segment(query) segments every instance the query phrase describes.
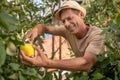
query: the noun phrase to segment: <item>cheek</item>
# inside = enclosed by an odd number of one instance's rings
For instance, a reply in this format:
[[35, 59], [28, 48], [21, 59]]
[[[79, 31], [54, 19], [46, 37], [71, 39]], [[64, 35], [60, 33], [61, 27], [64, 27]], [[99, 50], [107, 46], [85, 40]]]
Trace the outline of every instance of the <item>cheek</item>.
[[76, 24], [80, 23], [80, 20], [76, 18], [71, 21], [71, 23], [75, 25], [78, 25]]
[[80, 26], [81, 26], [83, 22], [82, 21], [81, 19], [80, 19], [76, 21], [77, 25]]

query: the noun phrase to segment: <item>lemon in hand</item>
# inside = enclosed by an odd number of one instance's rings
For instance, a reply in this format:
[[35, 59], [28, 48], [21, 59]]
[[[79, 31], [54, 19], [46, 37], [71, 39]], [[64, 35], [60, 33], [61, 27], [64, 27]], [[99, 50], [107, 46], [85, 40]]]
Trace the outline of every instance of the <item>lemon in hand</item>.
[[35, 52], [33, 47], [32, 44], [26, 43], [25, 44], [20, 46], [20, 50], [22, 50], [25, 54], [26, 56], [33, 57], [34, 56], [34, 52]]

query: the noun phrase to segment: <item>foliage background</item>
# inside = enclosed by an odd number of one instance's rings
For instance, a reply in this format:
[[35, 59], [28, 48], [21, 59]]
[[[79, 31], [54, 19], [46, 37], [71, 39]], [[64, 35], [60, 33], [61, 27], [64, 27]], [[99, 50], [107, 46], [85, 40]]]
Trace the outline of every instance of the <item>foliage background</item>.
[[[19, 45], [23, 44], [22, 39], [22, 38], [26, 32], [30, 30], [34, 25], [40, 23], [51, 24], [53, 17], [52, 19], [53, 12], [55, 8], [55, 5], [60, 4], [60, 0], [42, 0], [43, 4], [36, 4], [29, 0], [12, 0], [9, 2], [6, 0], [0, 0], [0, 50], [0, 80], [52, 80], [53, 76], [53, 74], [56, 80], [61, 80], [62, 78], [62, 71], [56, 71], [51, 72], [44, 74], [45, 73], [39, 71], [39, 68], [33, 67], [29, 67], [21, 64], [19, 60]], [[83, 0], [82, 5], [85, 6], [88, 12], [86, 13], [88, 14], [85, 19], [86, 23], [90, 23], [88, 24], [94, 25], [103, 29], [103, 32], [106, 36], [106, 43], [105, 43], [107, 50], [103, 55], [99, 55], [98, 58], [99, 60], [94, 69], [88, 73], [84, 72], [68, 72], [65, 74], [66, 78], [66, 80], [119, 80], [120, 78], [120, 28], [120, 1], [118, 0]], [[48, 13], [52, 13], [52, 15], [48, 15]], [[57, 76], [56, 72], [60, 73]], [[109, 56], [107, 57], [103, 56], [105, 55]]]

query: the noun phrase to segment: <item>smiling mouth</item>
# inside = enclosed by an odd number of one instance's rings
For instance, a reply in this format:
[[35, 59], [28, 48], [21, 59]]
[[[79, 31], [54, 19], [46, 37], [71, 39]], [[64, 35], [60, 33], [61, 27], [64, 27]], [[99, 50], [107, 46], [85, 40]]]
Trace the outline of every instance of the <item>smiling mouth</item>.
[[74, 25], [73, 27], [72, 25], [69, 29], [70, 32], [73, 32], [75, 29]]

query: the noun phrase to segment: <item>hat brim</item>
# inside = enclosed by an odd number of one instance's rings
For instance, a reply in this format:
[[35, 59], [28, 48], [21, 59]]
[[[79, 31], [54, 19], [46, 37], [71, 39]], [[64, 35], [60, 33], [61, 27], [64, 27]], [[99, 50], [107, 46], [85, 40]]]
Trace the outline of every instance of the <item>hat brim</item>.
[[62, 7], [56, 11], [55, 10], [55, 14], [53, 15], [55, 15], [55, 19], [60, 20], [61, 20], [60, 13], [62, 10], [70, 8], [71, 7]]

